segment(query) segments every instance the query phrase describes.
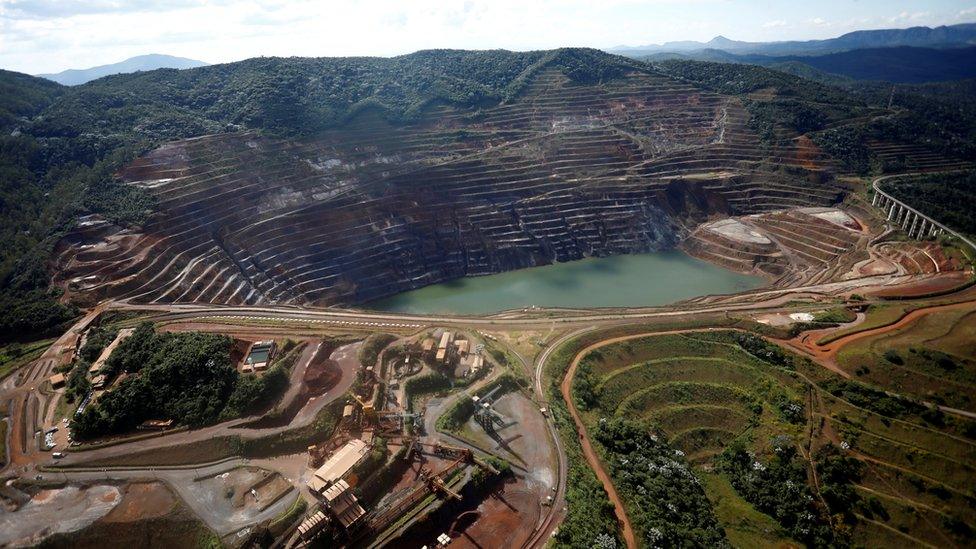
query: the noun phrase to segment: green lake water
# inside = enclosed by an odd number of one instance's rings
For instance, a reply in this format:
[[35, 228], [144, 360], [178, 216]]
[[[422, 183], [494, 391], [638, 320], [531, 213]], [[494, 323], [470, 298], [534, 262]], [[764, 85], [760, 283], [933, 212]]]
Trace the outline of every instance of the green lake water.
[[365, 304], [365, 308], [384, 311], [424, 314], [432, 313], [483, 314], [532, 306], [577, 308], [657, 306], [701, 295], [734, 293], [759, 287], [766, 282], [760, 277], [739, 274], [691, 257], [677, 251], [662, 252], [587, 259], [507, 272], [488, 276], [468, 277], [424, 287]]

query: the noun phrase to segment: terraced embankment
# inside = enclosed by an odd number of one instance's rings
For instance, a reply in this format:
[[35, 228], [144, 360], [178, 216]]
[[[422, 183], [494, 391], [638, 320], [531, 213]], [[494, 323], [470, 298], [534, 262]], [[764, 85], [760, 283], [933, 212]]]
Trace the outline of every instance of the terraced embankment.
[[247, 132], [216, 135], [170, 143], [133, 162], [121, 175], [128, 183], [148, 188], [158, 199], [158, 213], [140, 230], [122, 230], [100, 219], [87, 219], [57, 248], [57, 281], [77, 297], [127, 299], [137, 302], [286, 303], [322, 305], [359, 303], [444, 280], [586, 257], [670, 248], [708, 215], [745, 215], [796, 207], [830, 205], [844, 193], [832, 180], [829, 161], [788, 141], [780, 147], [760, 146], [740, 99], [700, 90], [652, 72], [636, 72], [601, 84], [581, 85], [552, 69], [538, 71], [515, 101], [474, 111], [431, 104], [417, 123], [393, 126], [369, 110], [340, 128], [307, 140], [278, 139]]
[[[802, 388], [787, 376], [737, 346], [731, 332], [700, 331], [629, 338], [599, 348], [583, 358], [581, 365], [592, 391], [591, 407], [605, 415], [647, 419], [657, 424], [669, 437], [671, 444], [683, 452], [691, 463], [707, 463], [730, 442], [749, 428], [756, 428], [765, 422], [777, 426], [783, 421], [774, 414], [779, 404], [797, 399]], [[765, 400], [772, 404], [764, 418], [762, 404]]]
[[[563, 395], [571, 409], [580, 409], [576, 418], [581, 432], [600, 441], [589, 461], [596, 470], [608, 469], [619, 509], [625, 509], [638, 536], [648, 541], [678, 525], [693, 494], [682, 492], [659, 497], [648, 503], [643, 498], [681, 473], [680, 461], [694, 467], [728, 540], [735, 546], [775, 546], [797, 540], [809, 545], [922, 546], [969, 546], [973, 522], [971, 479], [976, 472], [976, 422], [959, 414], [949, 414], [884, 391], [902, 371], [884, 363], [879, 349], [865, 384], [848, 381], [820, 365], [792, 355], [747, 332], [704, 328], [608, 338], [581, 351], [563, 384]], [[964, 321], [969, 311], [952, 311], [952, 317], [918, 324], [898, 337], [902, 348], [918, 341], [938, 342], [938, 348], [905, 360], [905, 365], [920, 373], [948, 355], [957, 357], [956, 380], [969, 375], [971, 364], [959, 354], [970, 331]], [[614, 423], [629, 422], [659, 435], [652, 443], [653, 452], [677, 450], [676, 464], [651, 466], [652, 474], [640, 474], [629, 465], [637, 454], [624, 452], [628, 442], [611, 438]], [[955, 394], [969, 398], [974, 394], [969, 386]]]

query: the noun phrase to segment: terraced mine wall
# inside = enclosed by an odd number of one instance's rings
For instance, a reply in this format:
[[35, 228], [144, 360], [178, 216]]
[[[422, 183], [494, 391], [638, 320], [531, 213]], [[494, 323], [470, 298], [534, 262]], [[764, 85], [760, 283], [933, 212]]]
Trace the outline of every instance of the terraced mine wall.
[[748, 114], [739, 99], [702, 91], [656, 74], [637, 73], [597, 85], [577, 85], [556, 70], [542, 70], [516, 101], [476, 111], [457, 110], [449, 105], [430, 105], [418, 124], [390, 125], [376, 112], [365, 112], [346, 126], [308, 140], [282, 139], [245, 132], [215, 135], [169, 143], [132, 163], [120, 175], [128, 183], [146, 188], [158, 198], [158, 213], [144, 227], [124, 230], [99, 219], [87, 219], [59, 244], [56, 257], [57, 282], [78, 299], [127, 299], [138, 302], [283, 303], [326, 305], [360, 303], [441, 281], [587, 257], [673, 248], [699, 223], [713, 217], [834, 204], [844, 192], [832, 179], [833, 162], [792, 145], [763, 146], [748, 125]]

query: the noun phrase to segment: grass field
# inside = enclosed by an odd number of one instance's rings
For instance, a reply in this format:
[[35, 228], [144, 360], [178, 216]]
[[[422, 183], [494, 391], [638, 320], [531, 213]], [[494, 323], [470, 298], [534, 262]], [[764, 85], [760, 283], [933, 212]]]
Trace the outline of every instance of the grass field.
[[[594, 394], [592, 405], [584, 414], [584, 418], [594, 429], [608, 416], [645, 419], [667, 438], [668, 444], [701, 473], [706, 473], [706, 493], [729, 540], [737, 546], [772, 546], [785, 539], [776, 520], [756, 510], [733, 490], [728, 478], [714, 471], [724, 449], [735, 441], [742, 441], [760, 453], [769, 452], [769, 442], [778, 434], [801, 435], [800, 428], [790, 421], [802, 421], [802, 414], [790, 409], [791, 404], [802, 410], [803, 385], [788, 373], [745, 351], [737, 342], [735, 333], [723, 331], [657, 335], [619, 342], [595, 350], [584, 359]], [[680, 508], [683, 495], [675, 494], [675, 502]]]
[[872, 304], [867, 311], [865, 320], [859, 324], [835, 331], [820, 338], [817, 342], [818, 345], [825, 345], [851, 334], [857, 333], [888, 325], [893, 324], [899, 320], [906, 314], [917, 308], [917, 305], [905, 303], [897, 304]]
[[844, 347], [837, 355], [837, 364], [865, 382], [912, 397], [969, 410], [976, 410], [976, 304], [972, 308], [949, 310], [931, 313], [900, 329], [857, 340]]
[[0, 348], [0, 381], [21, 367], [40, 357], [43, 352], [56, 340], [52, 339], [47, 339], [24, 344], [15, 343], [7, 345]]

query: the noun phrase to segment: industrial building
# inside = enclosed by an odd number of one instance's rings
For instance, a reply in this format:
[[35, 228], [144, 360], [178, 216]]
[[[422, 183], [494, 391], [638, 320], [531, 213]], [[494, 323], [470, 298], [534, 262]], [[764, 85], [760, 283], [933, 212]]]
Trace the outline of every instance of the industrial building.
[[251, 347], [242, 367], [243, 372], [258, 372], [266, 370], [274, 356], [277, 347], [272, 339], [267, 341], [261, 341], [254, 343]]
[[365, 515], [365, 511], [358, 501], [345, 480], [339, 480], [322, 493], [325, 500], [326, 507], [338, 523], [348, 530]]
[[313, 537], [326, 526], [329, 524], [328, 517], [321, 511], [316, 511], [315, 513], [308, 517], [299, 525], [298, 530], [299, 535], [305, 539], [309, 539]]
[[341, 479], [367, 455], [369, 447], [362, 439], [353, 439], [337, 451], [318, 469], [314, 472], [307, 484], [308, 488], [316, 495], [321, 496], [325, 490]]
[[[93, 377], [97, 377], [108, 359], [119, 344], [134, 332], [134, 328], [127, 328], [119, 331], [116, 337], [109, 345], [104, 348], [99, 356], [92, 365], [89, 370], [89, 372]], [[102, 382], [104, 386], [105, 381], [103, 378]]]
[[454, 332], [446, 331], [442, 333], [435, 357], [438, 362], [442, 362], [446, 360], [449, 349], [454, 339]]
[[48, 379], [54, 389], [57, 389], [65, 385], [65, 378], [64, 374], [60, 373], [56, 373]]
[[352, 529], [366, 513], [351, 490], [347, 481], [343, 479], [369, 452], [370, 444], [360, 439], [352, 439], [338, 450], [320, 467], [314, 473], [306, 485], [321, 501], [326, 514], [319, 518], [317, 513], [303, 523], [307, 532], [301, 535], [314, 535], [314, 532], [321, 528], [326, 519], [330, 519], [347, 531]]

